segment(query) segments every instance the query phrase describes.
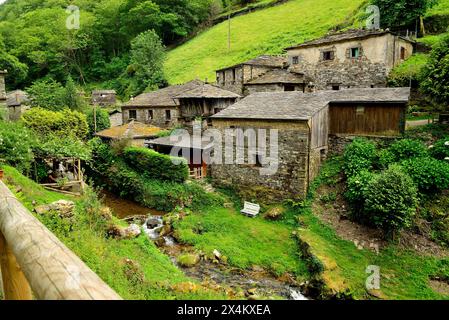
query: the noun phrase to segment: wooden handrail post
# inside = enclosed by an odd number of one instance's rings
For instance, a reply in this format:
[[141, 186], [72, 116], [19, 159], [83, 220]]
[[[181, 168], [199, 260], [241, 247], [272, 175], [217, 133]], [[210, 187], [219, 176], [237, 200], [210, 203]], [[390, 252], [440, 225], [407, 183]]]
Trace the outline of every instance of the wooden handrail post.
[[2, 278], [4, 299], [7, 300], [33, 300], [32, 293], [29, 283], [26, 278], [17, 262], [15, 257], [11, 249], [6, 242], [6, 240], [0, 231], [0, 266]]

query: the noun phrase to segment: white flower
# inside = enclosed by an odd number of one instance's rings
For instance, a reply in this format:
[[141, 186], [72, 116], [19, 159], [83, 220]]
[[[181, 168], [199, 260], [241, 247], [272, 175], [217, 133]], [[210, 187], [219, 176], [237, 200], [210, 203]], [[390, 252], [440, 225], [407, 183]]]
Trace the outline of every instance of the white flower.
[[449, 146], [449, 141], [447, 141], [446, 143], [445, 141], [445, 146]]
[[449, 157], [446, 157], [445, 160], [448, 161], [449, 161]]
[[431, 149], [434, 148], [434, 145], [431, 145], [427, 148]]

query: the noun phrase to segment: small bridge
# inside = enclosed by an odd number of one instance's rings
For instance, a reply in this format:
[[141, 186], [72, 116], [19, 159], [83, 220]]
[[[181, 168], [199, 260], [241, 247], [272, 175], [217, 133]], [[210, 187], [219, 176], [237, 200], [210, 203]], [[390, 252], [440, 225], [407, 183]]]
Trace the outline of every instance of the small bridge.
[[20, 203], [5, 184], [0, 180], [0, 264], [3, 286], [3, 295], [6, 300], [30, 300], [34, 299], [47, 300], [121, 300], [120, 296], [105, 283], [71, 251]]

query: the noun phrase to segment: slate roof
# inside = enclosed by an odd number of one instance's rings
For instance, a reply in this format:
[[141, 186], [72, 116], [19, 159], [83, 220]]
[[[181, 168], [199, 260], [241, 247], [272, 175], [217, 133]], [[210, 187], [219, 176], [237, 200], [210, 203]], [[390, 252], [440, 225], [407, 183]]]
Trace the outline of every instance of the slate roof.
[[20, 106], [29, 102], [28, 94], [25, 92], [21, 90], [14, 90], [16, 91], [9, 92], [7, 95], [7, 106], [13, 107], [14, 106]]
[[120, 126], [110, 128], [99, 132], [95, 134], [96, 136], [111, 139], [118, 139], [125, 138], [138, 139], [151, 138], [156, 136], [162, 129], [158, 127], [146, 125], [142, 123], [133, 120], [127, 124]]
[[321, 91], [313, 93], [291, 92], [257, 93], [251, 95], [213, 116], [212, 119], [247, 119], [270, 120], [308, 120], [316, 113], [327, 106], [331, 103], [345, 102], [350, 103], [407, 103], [410, 96], [410, 88], [370, 88], [368, 89], [349, 89], [338, 91]]
[[[309, 47], [313, 46], [317, 46], [339, 42], [372, 37], [379, 36], [387, 34], [395, 34], [388, 30], [378, 30], [356, 29], [350, 29], [345, 31], [339, 32], [330, 33], [324, 37], [308, 41], [285, 49], [286, 50]], [[404, 37], [400, 37], [407, 41], [413, 42], [414, 41]]]
[[142, 94], [134, 98], [124, 105], [126, 107], [174, 107], [178, 106], [178, 102], [175, 99], [176, 96], [181, 94], [186, 91], [193, 89], [198, 86], [205, 83], [197, 79], [184, 84], [171, 86], [155, 91]]
[[288, 61], [287, 57], [282, 56], [262, 55], [260, 56], [242, 63], [216, 70], [217, 72], [238, 67], [244, 65], [261, 66], [273, 68], [284, 68], [288, 65]]
[[299, 84], [304, 83], [304, 74], [294, 73], [284, 69], [274, 69], [262, 75], [247, 82], [246, 84], [252, 85], [265, 84], [285, 83], [286, 84]]
[[236, 99], [242, 97], [237, 94], [227, 90], [225, 90], [213, 85], [203, 83], [192, 89], [185, 91], [175, 97], [178, 98], [234, 98]]

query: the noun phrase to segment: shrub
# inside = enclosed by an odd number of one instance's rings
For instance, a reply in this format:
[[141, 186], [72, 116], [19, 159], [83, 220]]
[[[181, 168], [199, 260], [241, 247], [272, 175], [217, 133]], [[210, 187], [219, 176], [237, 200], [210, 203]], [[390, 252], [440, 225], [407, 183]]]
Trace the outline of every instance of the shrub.
[[414, 158], [402, 162], [402, 165], [413, 180], [421, 192], [430, 194], [444, 190], [449, 188], [449, 165], [448, 163], [431, 158]]
[[187, 161], [182, 158], [174, 158], [167, 155], [160, 154], [153, 150], [136, 147], [130, 147], [125, 149], [124, 158], [128, 165], [139, 172], [142, 172], [147, 178], [164, 180], [176, 182], [184, 182], [188, 177], [188, 170]]
[[[95, 133], [102, 131], [111, 127], [111, 125], [108, 111], [107, 111], [103, 109], [97, 109], [96, 111], [90, 110], [87, 114], [87, 119], [89, 130], [89, 137], [93, 137]], [[96, 119], [96, 126], [95, 123], [95, 117]]]
[[393, 154], [395, 158], [395, 162], [408, 159], [410, 158], [423, 157], [427, 156], [427, 147], [422, 142], [418, 140], [408, 139], [404, 139], [396, 142], [390, 146], [389, 151]]
[[357, 174], [363, 170], [368, 170], [372, 169], [373, 165], [376, 155], [376, 147], [374, 143], [363, 138], [358, 138], [346, 147], [344, 154], [344, 171], [347, 177], [353, 176]]
[[377, 152], [377, 159], [378, 157], [377, 164], [378, 168], [382, 169], [386, 169], [392, 164], [396, 162], [396, 158], [395, 156], [390, 150], [386, 149], [382, 149]]
[[449, 136], [447, 137], [437, 141], [430, 150], [430, 152], [431, 156], [435, 158], [440, 160], [444, 160], [445, 158], [449, 157]]
[[346, 199], [352, 204], [358, 207], [363, 206], [365, 199], [365, 195], [368, 187], [370, 183], [376, 175], [375, 174], [365, 170], [363, 170], [358, 174], [349, 178], [347, 182], [347, 190], [345, 194]]
[[32, 148], [36, 141], [32, 132], [20, 124], [0, 121], [0, 159], [12, 166], [16, 167], [19, 171], [24, 172], [30, 169], [31, 164], [34, 158]]
[[33, 130], [40, 135], [54, 135], [62, 137], [69, 135], [74, 136], [80, 139], [84, 139], [88, 132], [88, 128], [87, 119], [85, 115], [79, 112], [66, 109], [59, 112], [51, 111], [41, 108], [32, 108], [32, 109], [24, 113], [22, 117], [23, 123], [29, 128]]
[[401, 167], [397, 165], [392, 165], [389, 169], [374, 177], [372, 181], [368, 184], [364, 193], [365, 197], [364, 213], [368, 221], [375, 226], [383, 229], [386, 233], [390, 235], [402, 229], [409, 227], [416, 212], [417, 202], [417, 190], [413, 181], [408, 175], [403, 172]]

